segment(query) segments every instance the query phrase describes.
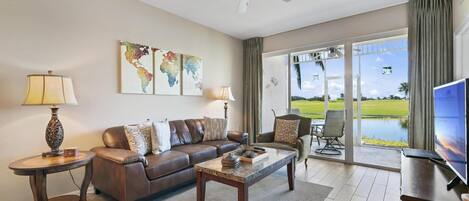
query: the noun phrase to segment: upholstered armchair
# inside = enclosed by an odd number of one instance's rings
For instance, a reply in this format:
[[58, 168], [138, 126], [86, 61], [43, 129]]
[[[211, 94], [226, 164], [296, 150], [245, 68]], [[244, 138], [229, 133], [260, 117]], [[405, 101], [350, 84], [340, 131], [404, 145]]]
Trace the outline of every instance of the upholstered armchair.
[[256, 146], [268, 147], [294, 151], [297, 153], [297, 162], [305, 161], [305, 165], [307, 168], [307, 160], [311, 150], [310, 142], [311, 140], [310, 132], [311, 122], [311, 118], [307, 118], [294, 114], [287, 114], [289, 115], [279, 116], [275, 119], [292, 120], [300, 120], [298, 131], [298, 136], [296, 145], [275, 142], [274, 140], [276, 123], [274, 123], [274, 131], [272, 132], [260, 134], [257, 138], [257, 142], [253, 144]]

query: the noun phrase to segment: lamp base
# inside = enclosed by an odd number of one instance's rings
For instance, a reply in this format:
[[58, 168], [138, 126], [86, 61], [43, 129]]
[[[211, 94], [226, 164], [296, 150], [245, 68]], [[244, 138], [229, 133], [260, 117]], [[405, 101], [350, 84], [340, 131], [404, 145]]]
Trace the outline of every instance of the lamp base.
[[57, 150], [59, 151], [55, 151], [43, 152], [42, 155], [43, 158], [52, 157], [62, 156], [64, 155], [64, 151], [62, 150]]
[[226, 100], [224, 103], [224, 118], [227, 119], [227, 115], [228, 103]]
[[46, 152], [41, 155], [44, 157], [50, 157], [59, 156], [63, 155], [63, 150], [59, 149], [61, 144], [62, 144], [64, 136], [64, 133], [62, 125], [58, 117], [58, 108], [54, 106], [51, 109], [52, 115], [46, 129], [45, 136], [46, 141], [51, 150], [50, 152]]

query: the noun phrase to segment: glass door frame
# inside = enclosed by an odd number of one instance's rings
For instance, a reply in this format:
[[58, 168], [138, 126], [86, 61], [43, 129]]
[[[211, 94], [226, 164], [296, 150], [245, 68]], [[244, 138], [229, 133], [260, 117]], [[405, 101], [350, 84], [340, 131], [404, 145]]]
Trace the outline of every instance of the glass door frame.
[[[288, 54], [289, 59], [288, 64], [289, 69], [288, 84], [288, 94], [291, 98], [291, 75], [292, 53], [322, 48], [327, 47], [343, 45], [344, 47], [344, 88], [345, 120], [345, 130], [344, 128], [345, 147], [344, 152], [345, 156], [345, 160], [333, 159], [325, 157], [320, 157], [329, 160], [343, 162], [349, 164], [354, 164], [373, 167], [378, 167], [374, 165], [358, 163], [354, 161], [354, 147], [353, 142], [354, 138], [353, 131], [353, 116], [354, 118], [353, 104], [353, 44], [376, 39], [392, 37], [408, 34], [408, 29], [404, 28], [390, 31], [348, 38], [343, 40], [338, 40], [330, 42], [320, 43], [306, 46], [299, 48], [294, 48], [283, 50], [266, 53], [263, 53], [263, 57], [275, 56]], [[288, 107], [288, 111], [291, 112], [291, 99], [289, 97]]]

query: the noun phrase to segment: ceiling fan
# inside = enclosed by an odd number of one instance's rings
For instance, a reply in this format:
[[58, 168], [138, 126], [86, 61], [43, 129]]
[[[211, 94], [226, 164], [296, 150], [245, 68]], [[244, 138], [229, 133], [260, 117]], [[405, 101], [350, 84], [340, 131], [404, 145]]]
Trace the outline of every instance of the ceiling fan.
[[[239, 0], [238, 11], [239, 14], [243, 14], [247, 13], [249, 4], [250, 2], [250, 0]], [[287, 3], [291, 1], [292, 0], [281, 0]]]

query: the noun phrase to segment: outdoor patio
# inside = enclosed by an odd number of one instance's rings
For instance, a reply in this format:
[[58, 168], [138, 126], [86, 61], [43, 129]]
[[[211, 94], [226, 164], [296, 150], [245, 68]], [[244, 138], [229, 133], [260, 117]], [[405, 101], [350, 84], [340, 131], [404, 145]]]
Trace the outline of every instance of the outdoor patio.
[[[354, 146], [354, 162], [358, 163], [384, 167], [396, 170], [400, 168], [400, 155], [401, 153], [399, 148], [395, 148], [381, 147], [366, 145], [360, 146]], [[312, 143], [311, 151], [312, 149], [310, 156], [314, 158], [327, 158], [337, 160], [345, 160], [345, 150], [341, 150], [342, 154], [340, 155], [331, 155], [317, 154], [314, 150], [323, 146], [326, 143], [321, 141], [321, 146], [318, 146], [316, 141]]]

